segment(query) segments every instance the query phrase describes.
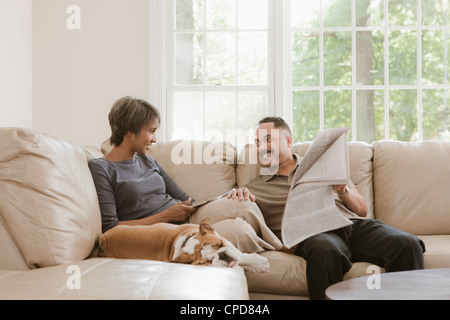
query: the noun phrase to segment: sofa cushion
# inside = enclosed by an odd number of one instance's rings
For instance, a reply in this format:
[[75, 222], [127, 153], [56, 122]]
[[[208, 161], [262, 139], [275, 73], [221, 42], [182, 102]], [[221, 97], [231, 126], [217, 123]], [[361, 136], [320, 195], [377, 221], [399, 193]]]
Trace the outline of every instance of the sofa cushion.
[[0, 270], [30, 270], [20, 250], [14, 240], [11, 236], [0, 214]]
[[16, 128], [0, 128], [0, 206], [0, 214], [12, 237], [22, 253], [26, 262], [31, 268], [51, 266], [80, 260], [86, 258], [93, 248], [97, 237], [101, 232], [100, 213], [95, 187], [88, 166], [88, 158], [83, 148], [74, 145], [63, 140], [29, 130]]
[[287, 295], [308, 296], [308, 291], [306, 275], [306, 261], [302, 258], [294, 255], [279, 251], [267, 251], [259, 253], [259, 254], [267, 258], [270, 264], [270, 269], [268, 273], [260, 273], [246, 272], [249, 292], [272, 293]]
[[[306, 261], [301, 257], [281, 251], [266, 251], [259, 254], [266, 257], [269, 261], [270, 265], [270, 269], [268, 273], [258, 273], [246, 272], [249, 292], [267, 293], [276, 294], [300, 296], [308, 296], [308, 285], [306, 275]], [[369, 268], [372, 264], [365, 262], [354, 262], [350, 270], [344, 275], [344, 280], [370, 275], [374, 272]], [[379, 268], [381, 273], [385, 272], [385, 268]]]
[[218, 268], [161, 262], [161, 261], [93, 258], [67, 265], [63, 265], [27, 271], [0, 271], [0, 299], [19, 299], [60, 300], [64, 299], [77, 300], [96, 300], [100, 299], [121, 300], [139, 299], [164, 300], [244, 300], [248, 299], [247, 283], [242, 268]]
[[414, 234], [429, 235], [450, 234], [450, 141], [425, 141], [418, 143], [407, 143], [383, 141], [374, 143], [374, 158], [373, 162], [374, 172], [375, 217], [395, 227]]
[[[192, 198], [197, 200], [219, 196], [233, 188], [236, 184], [235, 168], [237, 159], [237, 153], [235, 147], [231, 144], [227, 142], [217, 142], [186, 140], [178, 140], [170, 142], [159, 142], [153, 145], [146, 154], [158, 161], [163, 168], [182, 190]], [[101, 149], [105, 154], [110, 151], [112, 147], [108, 140], [102, 144]]]
[[178, 140], [171, 142], [157, 143], [150, 148], [148, 155], [156, 159], [180, 187], [184, 191], [193, 198], [198, 200], [221, 195], [231, 189], [236, 185], [235, 170], [237, 156], [236, 149], [230, 143], [224, 142], [193, 141], [187, 140]]
[[421, 235], [417, 236], [424, 242], [426, 248], [426, 252], [424, 254], [424, 265], [425, 269], [438, 268], [450, 268], [450, 235]]
[[[236, 184], [236, 176], [235, 171], [236, 167], [237, 155], [236, 148], [231, 144], [227, 142], [198, 141], [192, 140], [178, 140], [170, 142], [159, 142], [154, 144], [147, 153], [151, 157], [157, 161], [184, 192], [192, 198], [196, 200], [215, 197], [223, 194], [233, 188]], [[107, 139], [101, 146], [102, 152], [106, 154], [113, 148]]]
[[[350, 173], [351, 179], [360, 193], [365, 197], [368, 205], [369, 212], [368, 216], [369, 218], [373, 217], [373, 206], [372, 165], [373, 151], [371, 146], [363, 142], [349, 142]], [[236, 169], [236, 176], [237, 184], [242, 187], [259, 176], [260, 171], [260, 167], [258, 163], [258, 158], [256, 152], [256, 148], [254, 144], [246, 144], [239, 155], [237, 168]], [[292, 151], [297, 154], [303, 157], [311, 143], [307, 142], [293, 145]]]

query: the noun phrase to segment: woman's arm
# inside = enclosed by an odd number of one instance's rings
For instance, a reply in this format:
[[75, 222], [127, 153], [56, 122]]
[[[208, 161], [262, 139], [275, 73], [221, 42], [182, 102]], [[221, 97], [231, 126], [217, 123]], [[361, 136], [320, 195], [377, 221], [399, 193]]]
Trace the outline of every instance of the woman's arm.
[[159, 173], [163, 179], [166, 187], [166, 193], [170, 195], [173, 199], [177, 199], [181, 201], [186, 201], [189, 197], [176, 183], [167, 173], [159, 163], [154, 159], [150, 157], [149, 157], [154, 163], [157, 166]]
[[94, 182], [96, 189], [99, 202], [100, 209], [102, 222], [102, 232], [105, 232], [110, 229], [116, 226], [119, 222], [116, 205], [114, 190], [112, 183], [110, 179], [104, 170], [101, 166], [92, 161], [89, 164], [89, 168], [91, 172]]
[[124, 221], [121, 221], [117, 224], [122, 225], [127, 225], [131, 226], [142, 225], [152, 225], [158, 223], [177, 223], [184, 222], [188, 219], [191, 214], [197, 210], [197, 207], [193, 207], [189, 206], [192, 198], [188, 198], [185, 202], [178, 203], [170, 208], [157, 214], [140, 219]]

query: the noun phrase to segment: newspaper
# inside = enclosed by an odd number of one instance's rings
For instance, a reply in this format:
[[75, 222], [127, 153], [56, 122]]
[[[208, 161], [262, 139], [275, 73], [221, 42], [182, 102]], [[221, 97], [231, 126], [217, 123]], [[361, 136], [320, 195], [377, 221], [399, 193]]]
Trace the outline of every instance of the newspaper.
[[316, 234], [337, 229], [353, 223], [340, 213], [341, 208], [335, 203], [332, 186], [348, 184], [350, 180], [349, 159], [347, 140], [351, 128], [332, 128], [320, 132], [315, 138], [298, 167], [294, 176], [284, 212], [282, 223], [282, 239], [285, 246], [289, 248]]

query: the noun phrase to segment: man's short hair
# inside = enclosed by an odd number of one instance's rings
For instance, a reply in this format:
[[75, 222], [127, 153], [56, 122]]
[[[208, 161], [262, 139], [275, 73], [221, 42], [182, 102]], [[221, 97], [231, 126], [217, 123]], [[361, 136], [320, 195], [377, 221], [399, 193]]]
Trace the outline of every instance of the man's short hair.
[[148, 101], [130, 96], [122, 97], [114, 103], [108, 117], [111, 128], [111, 132], [110, 142], [115, 146], [119, 146], [123, 141], [125, 135], [129, 132], [138, 135], [143, 127], [150, 121], [157, 120], [160, 124], [160, 115], [157, 109], [151, 105]]
[[292, 135], [292, 133], [290, 128], [288, 124], [280, 117], [265, 117], [259, 121], [258, 126], [264, 123], [272, 123], [274, 124], [274, 128], [278, 129], [282, 129], [287, 131], [291, 137]]

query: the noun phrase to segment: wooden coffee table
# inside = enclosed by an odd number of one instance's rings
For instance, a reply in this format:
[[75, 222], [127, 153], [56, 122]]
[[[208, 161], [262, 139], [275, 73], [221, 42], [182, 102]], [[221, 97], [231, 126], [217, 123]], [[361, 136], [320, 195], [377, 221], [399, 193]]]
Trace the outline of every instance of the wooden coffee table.
[[337, 300], [450, 300], [450, 267], [443, 269], [431, 269], [386, 273], [379, 274], [379, 288], [373, 284], [377, 283], [372, 276], [356, 278], [337, 283], [329, 287], [326, 291], [326, 295], [328, 299]]

